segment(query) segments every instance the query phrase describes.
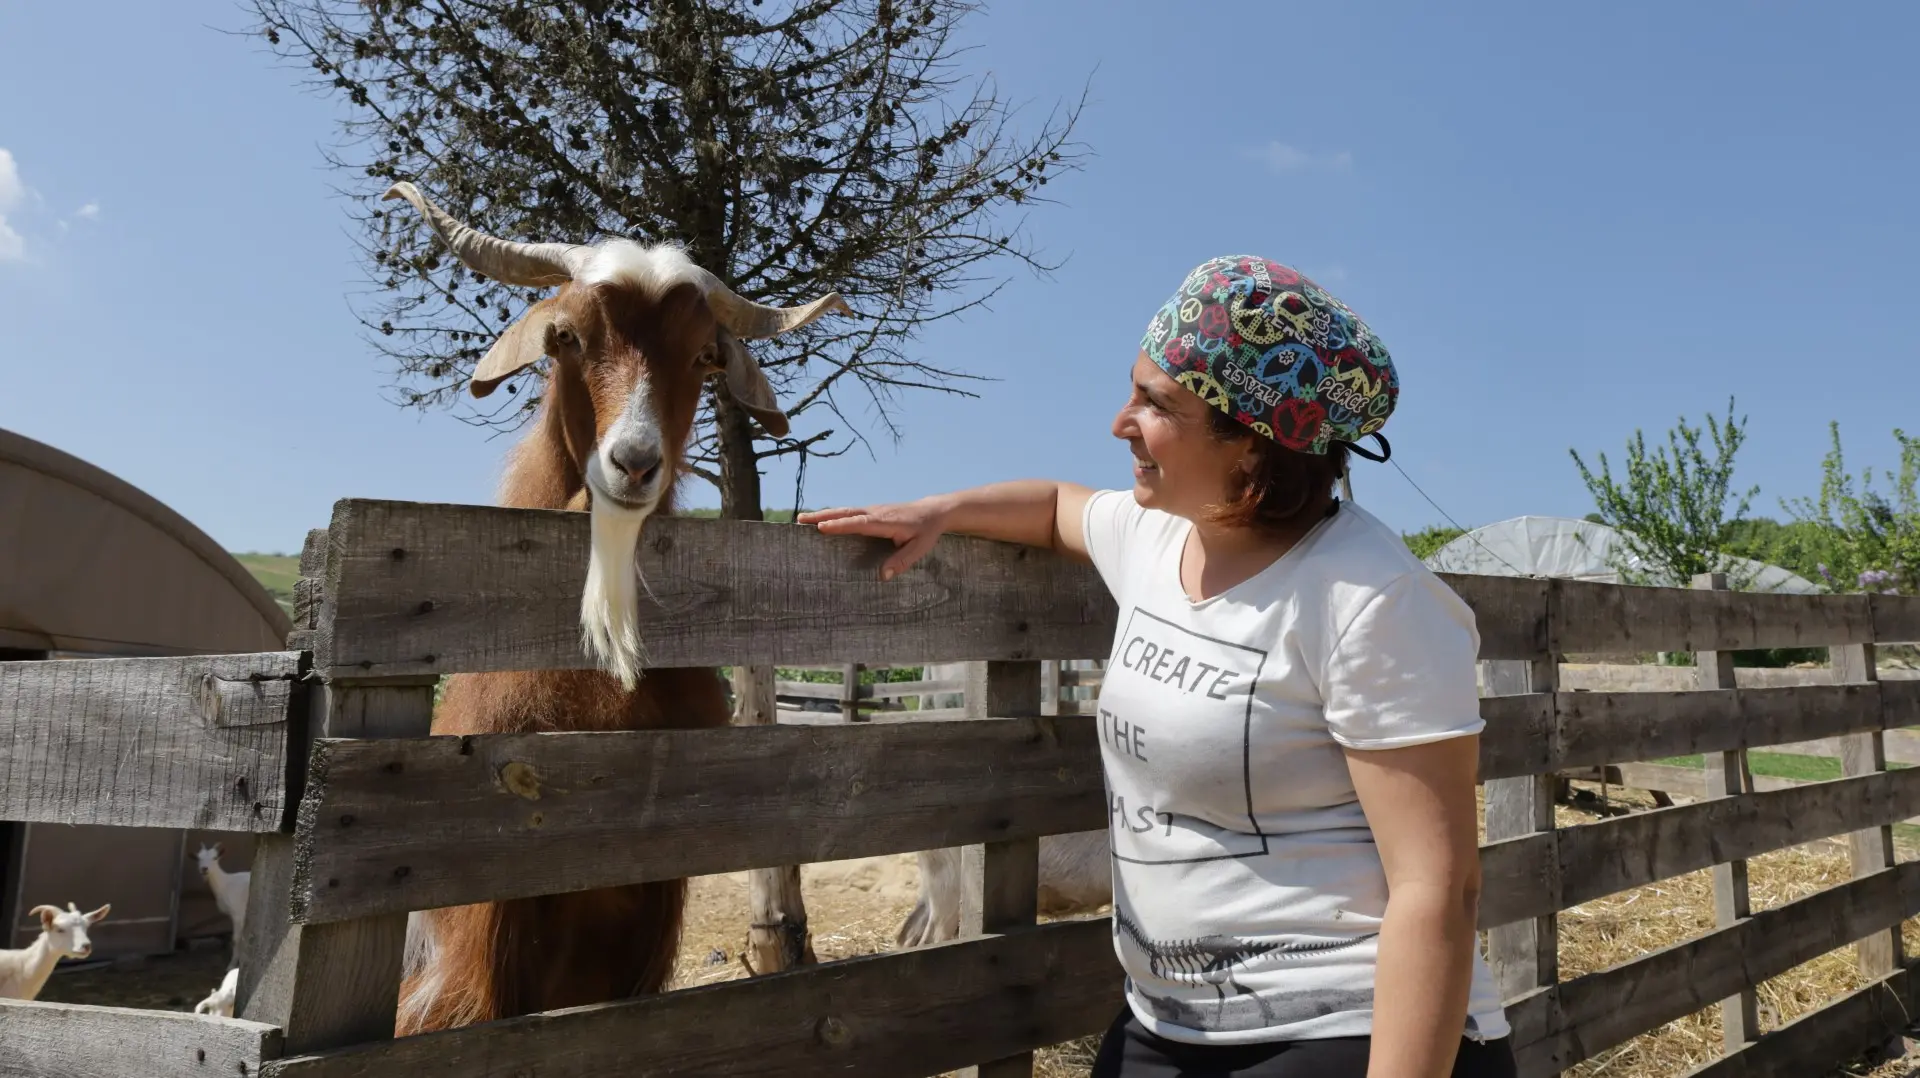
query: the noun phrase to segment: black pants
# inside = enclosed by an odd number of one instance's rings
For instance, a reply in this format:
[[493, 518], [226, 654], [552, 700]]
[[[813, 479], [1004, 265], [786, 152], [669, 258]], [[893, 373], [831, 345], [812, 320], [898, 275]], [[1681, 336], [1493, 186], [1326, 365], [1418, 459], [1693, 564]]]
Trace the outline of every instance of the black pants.
[[[1248, 1045], [1197, 1045], [1163, 1039], [1142, 1028], [1129, 1009], [1124, 1009], [1101, 1041], [1089, 1078], [1366, 1078], [1371, 1040], [1367, 1036]], [[1463, 1037], [1452, 1074], [1453, 1078], [1516, 1078], [1516, 1065], [1507, 1039], [1479, 1043]]]

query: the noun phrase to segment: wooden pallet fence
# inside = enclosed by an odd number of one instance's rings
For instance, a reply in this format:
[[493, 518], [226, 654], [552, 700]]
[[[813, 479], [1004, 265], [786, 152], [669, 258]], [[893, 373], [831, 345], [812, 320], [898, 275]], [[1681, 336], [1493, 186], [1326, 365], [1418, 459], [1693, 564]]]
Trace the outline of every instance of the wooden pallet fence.
[[[836, 665], [841, 716], [874, 720], [711, 730], [427, 737], [434, 679], [448, 673], [585, 666], [575, 620], [589, 534], [583, 514], [348, 500], [306, 545], [290, 654], [74, 666], [62, 681], [0, 665], [0, 806], [27, 812], [21, 776], [56, 775], [63, 820], [251, 828], [263, 832], [242, 963], [243, 1023], [77, 1007], [0, 1005], [0, 1072], [61, 1074], [67, 1041], [100, 1031], [85, 1073], [128, 1076], [209, 1070], [295, 1076], [664, 1074], [924, 1076], [967, 1067], [981, 1078], [1030, 1075], [1034, 1049], [1104, 1028], [1120, 1003], [1107, 919], [1032, 924], [1038, 837], [1099, 828], [1106, 815], [1094, 722], [1062, 688], [1098, 684], [1098, 672], [1043, 670], [1042, 657], [1106, 654], [1116, 610], [1090, 569], [1037, 551], [950, 536], [908, 574], [882, 585], [874, 572], [890, 546], [785, 525], [681, 519], [650, 522], [638, 562], [652, 593], [641, 634], [655, 665]], [[1520, 664], [1482, 704], [1481, 774], [1507, 830], [1483, 846], [1482, 926], [1491, 929], [1524, 1076], [1542, 1078], [1825, 952], [1860, 942], [1872, 985], [1778, 1031], [1747, 1030], [1709, 1074], [1763, 1075], [1837, 1062], [1882, 1037], [1912, 993], [1904, 956], [1883, 946], [1891, 926], [1920, 911], [1920, 875], [1884, 860], [1886, 824], [1920, 815], [1920, 770], [1884, 770], [1906, 742], [1893, 729], [1920, 724], [1920, 682], [1874, 679], [1872, 643], [1920, 639], [1920, 600], [1881, 596], [1803, 597], [1449, 575], [1477, 616], [1484, 659]], [[965, 938], [947, 944], [393, 1041], [389, 1037], [406, 913], [414, 909], [663, 878], [954, 846], [966, 848]], [[1847, 834], [1857, 853], [1853, 880], [1612, 968], [1561, 982], [1552, 960], [1556, 913], [1588, 900], [1792, 845]], [[1775, 788], [1760, 782], [1691, 804], [1560, 828], [1544, 810], [1554, 774], [1580, 768], [1647, 769], [1666, 756], [1806, 745], [1838, 746], [1847, 778]], [[1565, 652], [1694, 651], [1833, 646], [1846, 683], [1754, 686], [1735, 677], [1692, 692], [1570, 692], [1558, 660]], [[860, 686], [849, 657], [892, 655], [977, 663], [966, 680]], [[862, 706], [957, 688], [968, 700], [952, 717]], [[151, 810], [120, 807], [135, 790], [156, 795]]]

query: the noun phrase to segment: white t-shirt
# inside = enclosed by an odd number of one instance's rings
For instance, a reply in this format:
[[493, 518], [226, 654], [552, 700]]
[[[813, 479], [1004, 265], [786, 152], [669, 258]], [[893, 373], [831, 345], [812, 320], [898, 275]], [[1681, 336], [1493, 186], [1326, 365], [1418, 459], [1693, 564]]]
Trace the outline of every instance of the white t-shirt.
[[[1229, 1044], [1370, 1035], [1377, 941], [1388, 895], [1382, 864], [1341, 748], [1388, 748], [1477, 733], [1481, 728], [1475, 674], [1478, 637], [1473, 612], [1372, 515], [1347, 503], [1265, 570], [1217, 596], [1193, 603], [1180, 586], [1179, 565], [1190, 522], [1137, 505], [1130, 491], [1102, 491], [1090, 498], [1085, 517], [1086, 547], [1121, 611], [1098, 702], [1114, 867], [1115, 942], [1132, 1010], [1144, 1028], [1174, 1041]], [[1476, 947], [1466, 1036], [1496, 1039], [1509, 1031], [1492, 976]]]

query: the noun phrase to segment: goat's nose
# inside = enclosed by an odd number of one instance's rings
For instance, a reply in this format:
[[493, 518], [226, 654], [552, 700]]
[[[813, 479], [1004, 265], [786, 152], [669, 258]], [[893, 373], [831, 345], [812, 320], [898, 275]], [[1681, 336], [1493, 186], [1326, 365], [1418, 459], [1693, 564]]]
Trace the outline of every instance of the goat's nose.
[[632, 439], [619, 442], [610, 447], [608, 455], [611, 464], [621, 472], [630, 482], [644, 484], [653, 478], [661, 463], [662, 455], [658, 446]]

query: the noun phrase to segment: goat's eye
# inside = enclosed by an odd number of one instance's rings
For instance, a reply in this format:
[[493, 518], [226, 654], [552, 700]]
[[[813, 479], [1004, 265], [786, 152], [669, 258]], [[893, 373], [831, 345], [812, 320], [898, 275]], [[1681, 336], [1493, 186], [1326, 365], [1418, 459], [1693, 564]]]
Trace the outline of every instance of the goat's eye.
[[567, 327], [559, 326], [554, 328], [553, 337], [558, 346], [570, 349], [578, 347], [578, 339], [574, 331]]

